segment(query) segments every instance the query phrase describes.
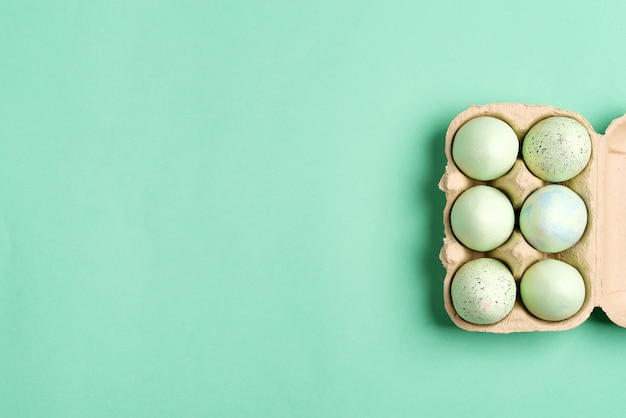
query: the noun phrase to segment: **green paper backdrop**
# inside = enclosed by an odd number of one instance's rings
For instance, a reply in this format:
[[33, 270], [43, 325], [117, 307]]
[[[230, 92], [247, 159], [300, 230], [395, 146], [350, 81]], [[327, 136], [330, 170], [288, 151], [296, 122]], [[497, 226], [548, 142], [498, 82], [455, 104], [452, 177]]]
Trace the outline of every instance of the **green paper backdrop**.
[[568, 332], [501, 335], [468, 333], [453, 326], [443, 309], [442, 282], [445, 273], [439, 262], [444, 196], [436, 187], [445, 165], [443, 139], [448, 123], [469, 105], [502, 102], [549, 104], [581, 113], [599, 133], [626, 110], [625, 2], [367, 1], [131, 1], [0, 1], [0, 417], [7, 417], [355, 417], [622, 416], [625, 409], [626, 331], [608, 321], [600, 310], [581, 326]]

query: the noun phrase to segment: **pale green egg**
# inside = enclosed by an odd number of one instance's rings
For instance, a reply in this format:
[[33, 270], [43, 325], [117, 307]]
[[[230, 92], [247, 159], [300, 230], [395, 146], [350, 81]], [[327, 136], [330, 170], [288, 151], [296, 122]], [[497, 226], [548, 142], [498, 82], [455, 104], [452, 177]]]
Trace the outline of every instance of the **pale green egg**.
[[451, 283], [451, 298], [455, 310], [465, 321], [476, 324], [493, 324], [505, 318], [511, 311], [515, 303], [517, 290], [515, 281], [509, 269], [501, 261], [491, 258], [480, 258], [465, 263], [456, 273]]
[[493, 180], [507, 173], [512, 167], [515, 162], [519, 152], [519, 141], [514, 131], [505, 121], [489, 116], [481, 116], [466, 122], [456, 133], [452, 145], [452, 155], [455, 163], [463, 173], [472, 178], [483, 181]]
[[520, 285], [520, 292], [523, 303], [530, 313], [539, 318], [550, 321], [560, 321], [571, 317], [579, 311], [584, 303], [586, 293], [584, 279], [576, 268], [562, 261], [551, 259], [545, 259], [534, 264], [523, 274]]
[[591, 142], [590, 135], [582, 124], [572, 118], [555, 116], [545, 119], [534, 125], [525, 136], [522, 145], [522, 153], [524, 161], [531, 172], [541, 179], [550, 182], [562, 182], [570, 179], [579, 174], [588, 164], [591, 154]]
[[474, 250], [483, 252], [493, 250], [505, 242], [512, 234], [515, 221], [514, 209], [510, 201], [504, 193], [494, 187], [479, 185], [468, 189], [461, 194], [454, 203], [451, 210], [450, 220], [453, 233], [458, 240], [467, 247]]
[[586, 229], [588, 215], [585, 203], [573, 190], [561, 185], [548, 185], [537, 190], [528, 197], [522, 206], [519, 219], [520, 229], [527, 242], [539, 251], [554, 253], [566, 250], [578, 242]]

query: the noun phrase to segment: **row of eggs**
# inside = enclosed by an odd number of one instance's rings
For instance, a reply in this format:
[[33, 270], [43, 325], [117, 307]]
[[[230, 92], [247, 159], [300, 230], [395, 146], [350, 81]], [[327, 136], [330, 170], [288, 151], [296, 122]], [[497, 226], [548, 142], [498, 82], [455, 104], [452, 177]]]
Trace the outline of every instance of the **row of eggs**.
[[[509, 314], [515, 304], [517, 293], [516, 283], [511, 272], [505, 264], [495, 258], [478, 258], [464, 264], [456, 273], [451, 284], [451, 298], [455, 310], [465, 321], [477, 324], [493, 324], [502, 320]], [[519, 289], [522, 302], [532, 315], [548, 321], [560, 321], [569, 318], [578, 312], [584, 303], [586, 292], [583, 278], [576, 268], [565, 262], [553, 259], [545, 259], [535, 263], [526, 270], [521, 279]]]
[[[523, 203], [519, 216], [519, 228], [526, 241], [540, 252], [555, 253], [568, 249], [580, 240], [587, 226], [587, 208], [582, 198], [569, 188], [561, 185], [553, 184], [536, 189]], [[535, 124], [522, 139], [521, 152], [525, 164], [534, 175], [545, 181], [555, 183], [567, 181], [580, 173], [588, 164], [591, 154], [591, 139], [585, 127], [576, 120], [565, 117], [550, 117]], [[516, 301], [518, 290], [513, 274], [503, 262], [492, 258], [477, 258], [466, 263], [456, 272], [451, 285], [451, 299], [456, 312], [466, 321], [477, 324], [491, 324], [501, 321], [510, 313]], [[455, 163], [466, 176], [481, 181], [489, 181], [501, 177], [511, 169], [520, 153], [520, 144], [514, 131], [505, 121], [489, 116], [481, 116], [468, 121], [456, 132], [452, 146], [452, 155]], [[498, 189], [485, 185], [477, 185], [463, 192], [454, 203], [450, 215], [452, 231], [459, 241], [470, 249], [483, 252], [490, 251], [503, 244], [512, 234], [515, 224], [515, 213], [509, 198]], [[575, 267], [555, 259], [545, 259], [535, 263], [525, 271], [518, 286], [522, 303], [530, 313], [539, 318], [550, 321], [564, 320], [576, 314], [584, 303], [586, 292], [583, 278]]]
[[[563, 185], [552, 184], [537, 189], [524, 201], [519, 216], [519, 226], [522, 234], [528, 243], [538, 250], [547, 253], [556, 253], [566, 250], [578, 242], [586, 229], [587, 221], [587, 209], [584, 201], [578, 194]], [[512, 203], [502, 191], [488, 185], [478, 185], [465, 190], [455, 201], [450, 212], [450, 222], [453, 233], [460, 242], [472, 250], [484, 252], [493, 250], [503, 244], [512, 234], [515, 224], [515, 213]]]
[[[569, 180], [578, 174], [586, 167], [591, 155], [591, 140], [589, 134], [583, 125], [574, 119], [558, 116], [544, 119], [532, 126], [522, 141], [522, 157], [530, 171], [542, 180], [555, 183]], [[512, 168], [519, 154], [519, 141], [513, 129], [503, 120], [489, 116], [481, 116], [468, 121], [456, 132], [452, 146], [452, 156], [455, 163], [464, 174], [473, 179], [483, 181], [490, 181], [502, 176]]]

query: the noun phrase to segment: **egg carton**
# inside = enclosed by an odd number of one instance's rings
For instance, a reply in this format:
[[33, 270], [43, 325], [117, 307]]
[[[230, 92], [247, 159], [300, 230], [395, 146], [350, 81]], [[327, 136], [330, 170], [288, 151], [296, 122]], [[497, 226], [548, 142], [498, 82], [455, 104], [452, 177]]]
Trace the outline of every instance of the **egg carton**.
[[[439, 257], [447, 271], [444, 281], [444, 305], [449, 316], [457, 326], [466, 330], [499, 333], [539, 331], [560, 331], [574, 328], [586, 320], [595, 307], [601, 307], [613, 323], [626, 328], [626, 281], [621, 258], [626, 256], [626, 222], [620, 220], [626, 198], [626, 183], [622, 178], [626, 171], [626, 115], [613, 121], [603, 135], [596, 133], [587, 120], [577, 113], [544, 105], [534, 105], [502, 103], [471, 107], [457, 116], [450, 124], [446, 133], [445, 148], [447, 166], [439, 184], [440, 189], [446, 193], [446, 204], [443, 214], [445, 237]], [[466, 247], [456, 239], [451, 229], [450, 216], [452, 206], [458, 196], [468, 188], [481, 184], [494, 187], [505, 193], [511, 201], [517, 215], [525, 199], [534, 191], [550, 183], [540, 179], [529, 171], [520, 154], [511, 170], [501, 177], [491, 181], [478, 181], [465, 176], [456, 165], [452, 157], [452, 142], [456, 132], [464, 123], [478, 116], [491, 116], [502, 120], [510, 125], [521, 142], [530, 128], [538, 122], [552, 116], [569, 117], [581, 123], [591, 136], [592, 149], [590, 161], [582, 172], [570, 180], [560, 183], [576, 192], [586, 203], [588, 214], [588, 223], [583, 235], [578, 243], [566, 250], [558, 253], [544, 253], [533, 248], [524, 238], [517, 224], [510, 238], [498, 248], [487, 252], [474, 251]], [[586, 294], [582, 307], [573, 317], [560, 321], [546, 321], [533, 316], [524, 306], [519, 295], [511, 312], [502, 320], [494, 324], [482, 325], [467, 322], [455, 311], [451, 298], [451, 282], [457, 270], [468, 261], [483, 257], [495, 258], [506, 264], [511, 271], [519, 289], [519, 282], [526, 269], [539, 260], [551, 258], [566, 262], [578, 269], [584, 279]]]

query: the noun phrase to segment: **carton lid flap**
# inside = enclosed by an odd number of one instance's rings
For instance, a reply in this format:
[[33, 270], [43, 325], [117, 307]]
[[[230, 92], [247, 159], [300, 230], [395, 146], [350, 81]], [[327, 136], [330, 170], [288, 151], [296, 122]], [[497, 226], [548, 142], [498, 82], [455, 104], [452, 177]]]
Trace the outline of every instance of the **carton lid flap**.
[[613, 121], [608, 128], [598, 147], [601, 151], [601, 163], [599, 167], [598, 184], [599, 191], [598, 214], [601, 218], [601, 228], [598, 228], [598, 261], [602, 264], [600, 272], [602, 280], [596, 280], [596, 284], [602, 284], [600, 305], [612, 321], [621, 326], [626, 327], [626, 270], [624, 266], [624, 259], [626, 255], [626, 190], [626, 115]]

